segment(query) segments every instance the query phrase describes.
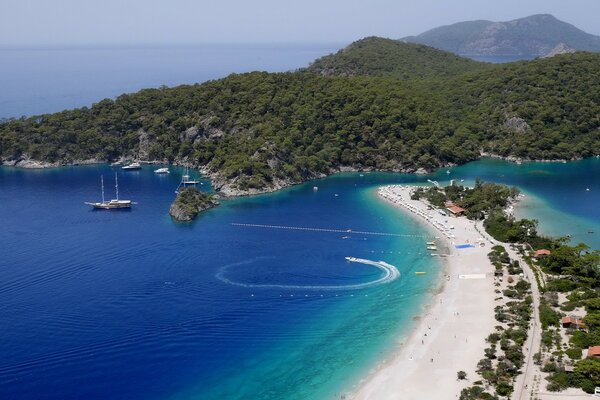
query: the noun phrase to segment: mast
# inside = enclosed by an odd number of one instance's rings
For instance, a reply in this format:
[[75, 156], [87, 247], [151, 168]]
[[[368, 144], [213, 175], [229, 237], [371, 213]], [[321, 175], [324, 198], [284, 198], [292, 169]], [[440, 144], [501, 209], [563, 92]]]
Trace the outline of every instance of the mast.
[[103, 175], [101, 175], [101, 181], [102, 197], [102, 203], [106, 202], [105, 201], [104, 190], [103, 178]]
[[115, 173], [115, 182], [116, 196], [116, 200], [120, 199], [119, 198], [118, 186], [118, 182], [117, 173]]

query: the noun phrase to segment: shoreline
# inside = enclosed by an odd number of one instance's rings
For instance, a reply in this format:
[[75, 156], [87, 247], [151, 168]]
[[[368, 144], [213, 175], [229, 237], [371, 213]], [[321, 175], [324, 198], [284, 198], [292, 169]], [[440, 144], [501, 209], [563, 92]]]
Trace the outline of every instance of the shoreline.
[[[494, 269], [486, 255], [492, 248], [486, 238], [484, 247], [478, 245], [478, 240], [486, 237], [481, 235], [477, 223], [464, 218], [444, 217], [435, 210], [428, 210], [428, 205], [421, 201], [411, 200], [409, 193], [415, 186], [388, 185], [377, 189], [378, 197], [411, 216], [429, 230], [435, 232], [437, 242], [447, 247], [448, 254], [442, 260], [441, 282], [434, 288], [434, 295], [426, 301], [416, 317], [416, 324], [403, 337], [392, 358], [379, 364], [373, 372], [361, 382], [358, 390], [348, 397], [355, 400], [418, 399], [428, 398], [443, 399], [455, 399], [463, 389], [479, 378], [475, 370], [486, 346], [485, 338], [493, 331], [496, 324], [494, 316]], [[467, 371], [467, 379], [463, 381], [456, 379], [459, 370]], [[454, 248], [455, 244], [469, 244], [477, 246], [463, 249]]]
[[[426, 170], [421, 167], [381, 170], [342, 165], [332, 169], [325, 173], [318, 173], [302, 181], [295, 181], [283, 179], [277, 179], [270, 186], [259, 189], [252, 188], [245, 190], [237, 189], [230, 185], [236, 181], [228, 182], [217, 173], [209, 170], [207, 165], [201, 165], [194, 167], [203, 175], [210, 179], [213, 186], [220, 195], [226, 197], [236, 197], [249, 196], [272, 193], [280, 190], [345, 172], [378, 172], [401, 173], [419, 175], [430, 175], [437, 171], [487, 159], [501, 160], [519, 165], [525, 163], [564, 163], [580, 161], [587, 158], [559, 159], [529, 159], [510, 156], [502, 156], [494, 154], [483, 153], [478, 157], [463, 164], [447, 163], [433, 170]], [[29, 170], [54, 168], [100, 164], [110, 164], [110, 161], [95, 159], [74, 160], [70, 162], [59, 161], [55, 162], [42, 161], [24, 157], [18, 160], [0, 159], [0, 166]], [[137, 160], [142, 165], [163, 165], [179, 167], [190, 165], [182, 160], [171, 163], [166, 160]], [[123, 161], [127, 160], [133, 162], [136, 158], [122, 157], [118, 160]]]

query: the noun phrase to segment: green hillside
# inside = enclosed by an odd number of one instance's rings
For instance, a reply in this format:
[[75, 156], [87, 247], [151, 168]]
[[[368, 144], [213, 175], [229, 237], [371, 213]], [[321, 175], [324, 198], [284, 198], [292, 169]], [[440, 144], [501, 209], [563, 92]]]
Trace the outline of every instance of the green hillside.
[[570, 159], [600, 154], [600, 54], [579, 53], [528, 62], [490, 66], [453, 77], [406, 80], [389, 77], [357, 76], [324, 76], [310, 72], [240, 74], [202, 84], [147, 90], [98, 103], [91, 107], [0, 123], [0, 159], [8, 165], [28, 158], [50, 162], [69, 163], [87, 159], [112, 160], [122, 156], [151, 161], [186, 162], [208, 170], [217, 187], [227, 193], [271, 190], [335, 171], [342, 167], [399, 171], [431, 170], [441, 166], [464, 163], [479, 158], [482, 152], [533, 159]]
[[320, 58], [310, 65], [308, 71], [317, 73], [326, 76], [385, 76], [408, 80], [417, 78], [450, 77], [466, 72], [485, 68], [487, 64], [459, 57], [453, 54], [422, 45], [375, 37], [369, 37], [353, 43], [347, 47], [334, 54]]

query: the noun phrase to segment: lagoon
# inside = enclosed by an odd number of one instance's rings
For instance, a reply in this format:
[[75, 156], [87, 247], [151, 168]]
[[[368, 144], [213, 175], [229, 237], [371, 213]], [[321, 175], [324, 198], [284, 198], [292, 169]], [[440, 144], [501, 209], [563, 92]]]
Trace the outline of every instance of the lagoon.
[[[0, 247], [0, 301], [4, 327], [0, 334], [0, 398], [50, 398], [301, 399], [332, 399], [350, 391], [369, 370], [393, 352], [436, 286], [441, 263], [424, 252], [427, 232], [413, 220], [377, 199], [374, 188], [388, 183], [424, 183], [428, 179], [472, 182], [477, 178], [515, 185], [524, 190], [527, 197], [520, 212], [529, 217], [553, 215], [552, 221], [541, 217], [541, 232], [568, 234], [600, 249], [600, 212], [596, 206], [600, 198], [600, 159], [591, 159], [564, 164], [548, 163], [513, 164], [497, 160], [485, 160], [423, 176], [390, 173], [340, 174], [266, 195], [227, 200], [192, 224], [173, 224], [167, 212], [182, 171], [173, 168], [171, 176], [154, 176], [151, 168], [119, 174], [121, 195], [139, 203], [131, 212], [93, 212], [82, 203], [99, 198], [99, 175], [112, 176], [112, 170], [106, 164], [32, 171], [0, 167]], [[367, 265], [345, 262], [346, 256], [385, 261], [399, 268], [401, 278], [376, 286], [351, 291], [341, 287], [376, 280], [383, 272]], [[407, 236], [381, 236], [346, 233], [262, 229], [238, 226], [231, 223], [278, 225], [398, 233]], [[230, 284], [218, 278], [222, 274], [249, 287]], [[422, 277], [414, 275], [415, 270], [430, 272]]]

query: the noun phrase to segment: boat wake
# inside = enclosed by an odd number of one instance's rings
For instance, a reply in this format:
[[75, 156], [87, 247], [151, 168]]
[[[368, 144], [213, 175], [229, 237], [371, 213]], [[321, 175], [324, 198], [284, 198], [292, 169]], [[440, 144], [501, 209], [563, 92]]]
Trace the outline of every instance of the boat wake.
[[400, 273], [396, 267], [383, 261], [375, 261], [350, 257], [346, 257], [346, 261], [374, 266], [382, 271], [383, 275], [376, 279], [366, 282], [354, 284], [336, 285], [294, 285], [262, 283], [245, 283], [230, 279], [226, 276], [229, 269], [239, 266], [254, 263], [257, 259], [248, 260], [228, 265], [220, 269], [215, 277], [225, 283], [236, 286], [248, 288], [267, 288], [313, 290], [351, 290], [364, 289], [389, 283], [400, 277]]

